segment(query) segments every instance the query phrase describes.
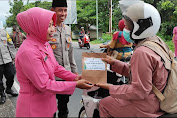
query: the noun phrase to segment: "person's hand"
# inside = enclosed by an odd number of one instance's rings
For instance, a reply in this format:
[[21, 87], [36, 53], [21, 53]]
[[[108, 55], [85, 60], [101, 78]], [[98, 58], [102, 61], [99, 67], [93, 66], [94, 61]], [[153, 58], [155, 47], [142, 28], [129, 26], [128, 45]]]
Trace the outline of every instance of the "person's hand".
[[12, 59], [12, 62], [15, 66], [15, 59], [16, 58]]
[[102, 61], [104, 61], [111, 65], [113, 65], [116, 60], [117, 59], [114, 59], [111, 57], [107, 55], [106, 54], [106, 58], [102, 58]]
[[111, 85], [113, 84], [103, 83], [105, 84], [98, 83], [94, 85], [108, 90], [109, 90], [110, 86]]
[[86, 80], [82, 79], [80, 81], [79, 79], [76, 83], [76, 87], [82, 89], [89, 89], [93, 87], [93, 84]]
[[82, 79], [82, 75], [77, 75], [77, 76], [74, 80], [74, 81], [78, 81], [78, 80]]
[[74, 74], [79, 75], [78, 72], [74, 72]]
[[98, 47], [103, 48], [104, 48], [104, 45], [101, 45]]

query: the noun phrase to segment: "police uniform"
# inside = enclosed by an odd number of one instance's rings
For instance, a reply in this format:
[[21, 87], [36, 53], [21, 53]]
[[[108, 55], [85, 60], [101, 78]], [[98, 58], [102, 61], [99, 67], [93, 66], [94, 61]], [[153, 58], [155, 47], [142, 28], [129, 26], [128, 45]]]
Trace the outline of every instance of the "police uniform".
[[[52, 48], [56, 59], [58, 63], [64, 67], [65, 67], [66, 70], [69, 70], [74, 73], [77, 72], [77, 67], [74, 58], [72, 42], [71, 35], [71, 30], [69, 26], [63, 24], [60, 26], [56, 26], [56, 32], [55, 32], [52, 40], [50, 41], [49, 42]], [[58, 110], [59, 110], [61, 114], [57, 114], [60, 116], [62, 115], [63, 116], [67, 115], [68, 113], [67, 103], [69, 102], [69, 95], [65, 95], [57, 94], [56, 96], [58, 100]], [[56, 77], [56, 80], [60, 80], [61, 79]]]
[[[67, 70], [69, 70], [74, 73], [78, 71], [77, 70], [76, 64], [74, 58], [72, 42], [71, 35], [71, 31], [70, 27], [61, 23], [61, 26], [56, 26], [56, 32], [55, 32], [52, 40], [50, 41], [49, 42], [53, 50], [55, 57], [59, 64], [63, 66]], [[58, 100], [58, 111], [59, 109], [58, 117], [67, 117], [69, 112], [67, 106], [68, 101], [69, 103], [69, 95], [57, 94], [56, 97]], [[59, 7], [63, 7], [67, 8], [67, 1], [65, 0], [53, 0], [52, 3], [52, 8]], [[58, 79], [60, 78], [55, 78]], [[55, 113], [54, 116], [55, 118]]]
[[55, 57], [59, 64], [65, 67], [66, 70], [69, 70], [74, 73], [78, 71], [77, 70], [76, 64], [74, 58], [72, 42], [71, 35], [71, 30], [69, 26], [62, 24], [62, 26], [57, 26], [56, 28], [56, 32], [55, 32], [52, 40], [50, 41], [49, 42], [52, 48], [55, 55]]
[[3, 85], [3, 74], [7, 80], [6, 83], [6, 91], [9, 90], [11, 90], [11, 88], [14, 82], [15, 69], [13, 64], [12, 62], [14, 58], [15, 60], [15, 57], [16, 51], [11, 38], [10, 37], [6, 32], [6, 31], [1, 29], [0, 32], [0, 94], [2, 99], [2, 94], [4, 94], [4, 89], [5, 89]]

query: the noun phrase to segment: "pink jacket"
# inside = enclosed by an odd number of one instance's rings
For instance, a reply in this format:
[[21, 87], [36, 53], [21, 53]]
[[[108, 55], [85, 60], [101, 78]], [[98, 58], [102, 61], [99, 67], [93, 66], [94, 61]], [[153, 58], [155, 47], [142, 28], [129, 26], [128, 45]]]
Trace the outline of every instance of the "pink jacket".
[[[76, 82], [67, 82], [72, 81], [76, 78], [76, 75], [66, 70], [61, 66], [57, 62], [55, 58], [52, 50], [46, 39], [48, 26], [51, 19], [53, 19], [56, 24], [56, 14], [53, 12], [35, 7], [37, 8], [32, 8], [28, 10], [17, 15], [17, 20], [21, 28], [27, 33], [27, 37], [20, 47], [17, 53], [15, 61], [17, 74], [17, 78], [20, 84], [20, 93], [17, 100], [16, 109], [16, 117], [52, 117], [54, 113], [55, 113], [57, 109], [56, 102], [56, 94], [73, 94], [76, 86]], [[68, 81], [66, 82], [59, 82], [55, 81], [55, 76]]]
[[[124, 112], [119, 113], [118, 111], [116, 117], [124, 117], [128, 116], [135, 117], [157, 117], [163, 114], [160, 109], [160, 103], [157, 97], [152, 90], [152, 84], [153, 84], [161, 91], [163, 90], [166, 85], [166, 81], [168, 76], [168, 72], [165, 68], [162, 61], [161, 62], [161, 57], [157, 55], [157, 54], [147, 47], [141, 46], [135, 50], [131, 59], [131, 68], [130, 65], [123, 62], [117, 60], [117, 62], [112, 66], [112, 70], [121, 74], [124, 75], [128, 76], [129, 74], [129, 69], [131, 69], [132, 79], [131, 84], [122, 85], [120, 86], [116, 86], [112, 85], [110, 88], [110, 93], [111, 97], [116, 99], [117, 100], [119, 105]], [[132, 108], [131, 111], [125, 109]], [[113, 103], [111, 104], [117, 104], [112, 101]]]

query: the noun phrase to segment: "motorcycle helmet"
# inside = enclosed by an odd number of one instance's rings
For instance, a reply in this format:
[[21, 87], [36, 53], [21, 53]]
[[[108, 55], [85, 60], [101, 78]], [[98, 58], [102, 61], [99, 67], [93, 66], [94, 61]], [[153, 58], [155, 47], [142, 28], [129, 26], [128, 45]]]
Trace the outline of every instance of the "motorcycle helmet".
[[131, 23], [126, 24], [128, 25], [132, 25], [134, 26], [129, 26], [127, 27], [132, 27], [132, 30], [130, 34], [130, 37], [135, 40], [138, 39], [144, 39], [148, 37], [155, 36], [158, 31], [160, 27], [161, 22], [161, 18], [159, 13], [156, 8], [151, 5], [147, 3], [141, 2], [143, 3], [137, 3], [130, 6], [124, 11], [123, 16], [125, 20], [129, 20]]

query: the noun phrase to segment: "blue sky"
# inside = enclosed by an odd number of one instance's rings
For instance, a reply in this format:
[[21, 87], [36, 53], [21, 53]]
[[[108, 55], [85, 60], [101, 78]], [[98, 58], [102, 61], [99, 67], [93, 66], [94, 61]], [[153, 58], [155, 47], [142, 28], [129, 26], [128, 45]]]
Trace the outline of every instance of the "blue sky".
[[[0, 0], [0, 23], [2, 20], [5, 24], [6, 17], [10, 15], [9, 10], [10, 10], [9, 1], [8, 3], [9, 0]], [[27, 0], [23, 0], [24, 4], [26, 4]], [[38, 0], [30, 0], [30, 2], [34, 2]], [[43, 1], [53, 1], [51, 0], [40, 0]], [[11, 0], [12, 1], [14, 0]]]
[[9, 0], [0, 0], [0, 21], [5, 21], [7, 15], [8, 17], [10, 14], [9, 13], [10, 7], [8, 1]]

